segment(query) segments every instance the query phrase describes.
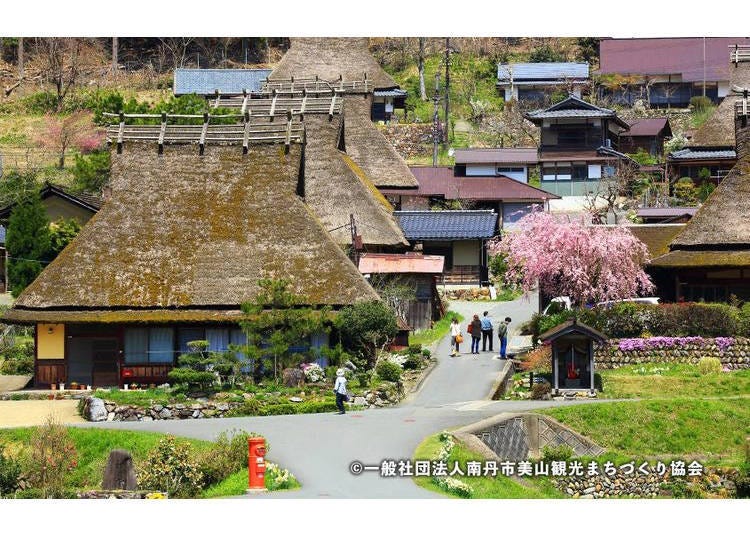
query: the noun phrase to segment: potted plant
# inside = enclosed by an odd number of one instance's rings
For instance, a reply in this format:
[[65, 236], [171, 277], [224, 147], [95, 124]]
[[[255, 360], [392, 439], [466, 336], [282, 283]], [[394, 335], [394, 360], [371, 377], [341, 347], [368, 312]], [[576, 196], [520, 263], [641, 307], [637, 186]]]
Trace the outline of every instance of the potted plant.
[[78, 383], [74, 381], [73, 380], [70, 384], [70, 389], [73, 390], [77, 390], [78, 388]]
[[57, 384], [55, 383], [51, 383], [50, 385], [50, 389], [54, 391], [55, 390], [57, 390]]

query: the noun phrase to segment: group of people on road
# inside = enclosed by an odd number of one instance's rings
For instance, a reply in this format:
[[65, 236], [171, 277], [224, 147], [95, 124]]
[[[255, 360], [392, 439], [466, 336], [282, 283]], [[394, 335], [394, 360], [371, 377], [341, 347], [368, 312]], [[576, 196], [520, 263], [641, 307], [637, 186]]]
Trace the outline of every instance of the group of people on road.
[[[482, 352], [486, 352], [489, 345], [489, 352], [493, 352], [493, 339], [494, 327], [492, 319], [489, 315], [488, 311], [484, 311], [481, 320], [478, 314], [474, 314], [472, 320], [468, 325], [466, 331], [471, 337], [471, 354], [480, 354], [479, 348], [480, 340], [482, 343]], [[454, 315], [450, 326], [452, 346], [451, 357], [459, 356], [460, 350], [460, 345], [463, 341], [463, 333], [458, 319]], [[511, 321], [511, 317], [507, 317], [497, 325], [497, 331], [500, 342], [500, 359], [506, 359], [508, 327]]]

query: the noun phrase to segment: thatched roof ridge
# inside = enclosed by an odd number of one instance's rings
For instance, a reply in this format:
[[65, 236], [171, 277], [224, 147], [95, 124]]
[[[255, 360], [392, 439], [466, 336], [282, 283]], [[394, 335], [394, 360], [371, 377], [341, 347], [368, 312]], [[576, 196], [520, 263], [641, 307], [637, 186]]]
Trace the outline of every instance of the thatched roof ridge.
[[398, 87], [397, 83], [382, 68], [368, 50], [369, 39], [365, 38], [315, 37], [291, 38], [291, 46], [269, 77], [271, 81], [280, 79], [299, 78], [313, 78], [317, 76], [324, 80], [331, 81], [338, 80], [339, 76], [343, 76], [344, 80], [362, 80], [365, 73], [375, 89], [385, 89]]
[[[735, 147], [735, 129], [734, 125], [735, 111], [735, 104], [741, 100], [741, 96], [731, 93], [724, 98], [724, 99], [710, 117], [706, 120], [704, 124], [694, 132], [689, 144], [691, 146], [730, 147]], [[730, 89], [733, 85], [739, 87], [750, 87], [750, 63], [746, 62], [739, 63], [730, 65]]]
[[418, 188], [419, 184], [404, 161], [394, 148], [372, 122], [370, 116], [372, 104], [372, 96], [364, 98], [360, 95], [348, 95], [344, 97], [345, 131], [345, 139], [346, 151], [377, 187], [382, 188]]
[[682, 231], [671, 243], [671, 249], [713, 249], [713, 247], [741, 246], [750, 248], [750, 220], [746, 217], [750, 212], [750, 161], [740, 160], [708, 198]]
[[292, 289], [308, 305], [347, 305], [363, 299], [378, 299], [376, 294], [296, 193], [303, 146], [294, 144], [286, 155], [282, 145], [251, 145], [246, 156], [236, 147], [209, 147], [201, 158], [192, 146], [169, 146], [160, 157], [149, 144], [129, 144], [121, 154], [112, 154], [111, 198], [73, 241], [17, 299], [15, 309], [39, 310], [90, 310], [151, 309], [164, 311], [163, 321], [172, 321], [171, 310], [206, 309], [236, 311], [241, 303], [257, 296], [259, 279], [266, 277], [290, 279]]
[[409, 245], [392, 214], [393, 208], [348, 156], [337, 149], [337, 141], [344, 118], [340, 114], [331, 121], [326, 115], [306, 115], [307, 144], [305, 150], [305, 180], [304, 195], [305, 201], [339, 244], [351, 244], [351, 234], [348, 227], [350, 214], [354, 215], [358, 233], [362, 235], [364, 244], [379, 245]]

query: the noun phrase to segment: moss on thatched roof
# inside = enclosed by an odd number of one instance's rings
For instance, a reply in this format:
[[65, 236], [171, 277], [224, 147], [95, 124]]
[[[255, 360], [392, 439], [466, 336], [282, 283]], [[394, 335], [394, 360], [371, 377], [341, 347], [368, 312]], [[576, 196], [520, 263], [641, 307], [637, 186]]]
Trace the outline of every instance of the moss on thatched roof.
[[126, 144], [122, 154], [112, 154], [111, 198], [58, 258], [19, 296], [14, 308], [42, 310], [107, 309], [164, 309], [165, 320], [173, 317], [172, 309], [224, 309], [232, 311], [257, 295], [261, 277], [289, 279], [292, 289], [306, 305], [344, 305], [367, 299], [377, 299], [377, 295], [296, 194], [302, 146], [294, 143], [287, 155], [281, 145], [253, 145], [246, 156], [239, 147], [209, 147], [202, 158], [192, 146], [169, 146], [161, 158], [152, 144]]
[[737, 251], [726, 251], [704, 250], [695, 251], [685, 250], [675, 250], [653, 259], [650, 265], [662, 268], [680, 268], [709, 267], [718, 268], [725, 267], [729, 268], [736, 267], [746, 267], [750, 266], [750, 251], [741, 250]]
[[305, 201], [339, 244], [351, 244], [351, 233], [347, 226], [352, 213], [365, 245], [408, 245], [407, 241], [392, 214], [393, 208], [377, 190], [368, 178], [351, 160], [348, 156], [337, 149], [337, 141], [343, 119], [340, 115], [330, 120], [327, 115], [306, 115], [307, 144], [305, 150]]
[[[735, 104], [741, 100], [741, 96], [731, 93], [724, 98], [724, 99], [713, 113], [700, 128], [695, 131], [690, 142], [689, 146], [730, 147], [735, 147], [735, 129], [734, 125], [735, 111]], [[732, 85], [745, 88], [750, 87], [750, 63], [742, 62], [737, 64], [731, 63], [730, 68], [730, 89]]]
[[368, 50], [368, 38], [305, 38], [291, 38], [291, 47], [270, 75], [269, 80], [296, 78], [313, 78], [318, 75], [322, 80], [333, 81], [338, 80], [340, 75], [345, 80], [362, 80], [365, 72], [374, 89], [384, 89], [398, 87], [397, 83], [385, 72]]
[[653, 259], [668, 252], [670, 243], [674, 238], [685, 226], [685, 224], [641, 224], [637, 225], [631, 225], [627, 226], [633, 235], [646, 245], [650, 256]]
[[740, 160], [712, 193], [693, 217], [671, 243], [671, 249], [699, 248], [709, 250], [714, 246], [750, 246], [750, 198], [750, 161]]
[[372, 96], [364, 98], [360, 95], [348, 95], [344, 97], [345, 129], [345, 138], [346, 152], [376, 186], [380, 188], [418, 188], [419, 184], [404, 161], [394, 148], [372, 122], [370, 116], [372, 104]]

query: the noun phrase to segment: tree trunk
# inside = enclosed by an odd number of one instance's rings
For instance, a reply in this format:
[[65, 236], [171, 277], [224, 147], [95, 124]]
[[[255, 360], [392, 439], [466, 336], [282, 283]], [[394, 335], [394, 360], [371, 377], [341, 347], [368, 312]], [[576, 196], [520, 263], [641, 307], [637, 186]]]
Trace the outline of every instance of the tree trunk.
[[24, 78], [24, 38], [19, 36], [18, 41], [17, 64], [18, 70], [18, 74], [19, 78]]
[[425, 37], [419, 37], [419, 44], [418, 65], [419, 75], [420, 97], [422, 101], [426, 101], [427, 99], [425, 84], [424, 69]]
[[450, 136], [450, 121], [449, 117], [450, 103], [450, 38], [446, 38], [445, 59], [445, 115], [444, 119], [445, 125], [445, 129], [444, 146], [447, 148]]
[[63, 149], [60, 154], [59, 159], [59, 168], [62, 169], [64, 168], [65, 162], [65, 150]]
[[118, 37], [112, 37], [112, 68], [113, 74], [117, 75], [118, 69], [118, 63], [119, 48]]

